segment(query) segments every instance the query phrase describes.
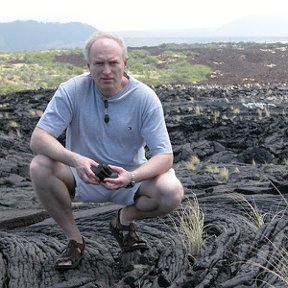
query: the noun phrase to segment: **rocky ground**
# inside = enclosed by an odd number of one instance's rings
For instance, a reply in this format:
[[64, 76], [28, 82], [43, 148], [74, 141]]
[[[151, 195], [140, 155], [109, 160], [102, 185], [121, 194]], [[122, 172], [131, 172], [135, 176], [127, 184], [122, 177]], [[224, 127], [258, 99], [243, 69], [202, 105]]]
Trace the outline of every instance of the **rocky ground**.
[[[63, 273], [54, 270], [53, 265], [56, 256], [63, 248], [66, 242], [62, 232], [44, 211], [35, 196], [29, 178], [28, 167], [32, 156], [29, 146], [31, 132], [54, 91], [44, 90], [25, 92], [0, 97], [1, 136], [0, 141], [0, 207], [0, 285], [11, 288], [34, 287], [219, 287], [287, 287], [288, 213], [288, 107], [287, 67], [283, 67], [283, 75], [280, 68], [276, 77], [263, 82], [257, 80], [264, 78], [251, 69], [251, 76], [258, 81], [246, 81], [248, 74], [237, 74], [238, 66], [230, 71], [223, 69], [224, 80], [219, 76], [216, 82], [213, 77], [209, 83], [191, 87], [158, 87], [156, 90], [163, 104], [167, 124], [174, 150], [175, 160], [174, 167], [185, 188], [186, 197], [178, 211], [182, 213], [196, 194], [204, 219], [203, 246], [197, 256], [184, 246], [169, 217], [139, 221], [138, 226], [140, 232], [150, 243], [150, 251], [122, 253], [113, 237], [109, 234], [109, 223], [118, 207], [114, 205], [78, 205], [74, 207], [74, 213], [87, 244], [84, 259], [76, 270]], [[254, 51], [256, 60], [272, 64], [274, 58], [267, 59]], [[241, 51], [243, 60], [248, 59], [249, 51]], [[235, 55], [227, 52], [227, 59], [235, 59]], [[205, 58], [218, 62], [213, 56], [206, 54]], [[280, 276], [286, 274], [286, 283]], [[177, 222], [177, 212], [172, 215]]]

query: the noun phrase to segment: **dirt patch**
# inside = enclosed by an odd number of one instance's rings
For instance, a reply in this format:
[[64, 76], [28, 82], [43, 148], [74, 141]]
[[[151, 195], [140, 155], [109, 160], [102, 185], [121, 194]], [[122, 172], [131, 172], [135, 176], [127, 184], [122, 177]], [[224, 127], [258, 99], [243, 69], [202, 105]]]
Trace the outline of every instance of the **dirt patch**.
[[[239, 47], [233, 47], [221, 47], [209, 48], [204, 47], [174, 50], [175, 53], [180, 52], [186, 52], [187, 58], [185, 60], [192, 64], [199, 64], [208, 66], [214, 71], [208, 80], [198, 83], [201, 85], [219, 85], [256, 84], [275, 84], [288, 82], [288, 49], [287, 45], [280, 46], [280, 44], [276, 47], [266, 44], [262, 46], [259, 44], [255, 47], [252, 46], [243, 48]], [[81, 67], [86, 66], [82, 53], [79, 52], [55, 57], [55, 61], [69, 63]], [[157, 56], [165, 62], [172, 60], [168, 58], [162, 59], [161, 56], [167, 49], [159, 47], [141, 47], [141, 49], [145, 49], [155, 56]], [[127, 50], [134, 50], [140, 48], [130, 48]]]

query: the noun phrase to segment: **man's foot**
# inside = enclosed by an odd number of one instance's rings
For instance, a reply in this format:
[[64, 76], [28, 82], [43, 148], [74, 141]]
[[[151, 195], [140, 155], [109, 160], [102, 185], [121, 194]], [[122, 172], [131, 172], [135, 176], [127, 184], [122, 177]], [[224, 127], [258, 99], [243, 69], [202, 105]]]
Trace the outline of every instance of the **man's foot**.
[[120, 222], [120, 215], [121, 209], [119, 209], [115, 218], [111, 221], [110, 226], [110, 230], [112, 234], [118, 242], [122, 250], [126, 252], [128, 251], [132, 251], [138, 249], [149, 249], [149, 247], [146, 241], [145, 240], [140, 238], [136, 232], [136, 227], [134, 223], [130, 223], [129, 225], [122, 225]]
[[72, 269], [78, 266], [83, 255], [85, 247], [85, 242], [83, 238], [83, 243], [79, 243], [74, 240], [73, 239], [69, 241], [67, 246], [65, 250], [58, 258], [55, 263], [55, 269], [58, 270], [65, 270]]

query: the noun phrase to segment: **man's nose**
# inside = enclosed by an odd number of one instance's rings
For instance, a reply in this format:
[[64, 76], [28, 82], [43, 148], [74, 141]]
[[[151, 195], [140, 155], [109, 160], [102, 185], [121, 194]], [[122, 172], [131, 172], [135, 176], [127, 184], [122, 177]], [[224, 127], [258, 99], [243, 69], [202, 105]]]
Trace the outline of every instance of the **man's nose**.
[[105, 64], [104, 66], [104, 70], [102, 71], [106, 74], [109, 74], [111, 72], [111, 68], [109, 64]]

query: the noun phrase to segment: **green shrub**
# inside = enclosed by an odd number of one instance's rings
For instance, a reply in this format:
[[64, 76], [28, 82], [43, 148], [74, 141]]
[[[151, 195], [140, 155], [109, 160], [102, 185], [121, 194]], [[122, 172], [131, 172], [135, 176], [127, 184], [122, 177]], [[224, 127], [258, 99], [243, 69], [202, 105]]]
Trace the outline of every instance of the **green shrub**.
[[[0, 53], [0, 94], [4, 94], [29, 89], [50, 88], [54, 89], [61, 83], [76, 75], [80, 74], [88, 70], [85, 66], [80, 67], [64, 61], [71, 56], [82, 56], [81, 49], [64, 49], [58, 50]], [[147, 84], [153, 86], [172, 84], [192, 84], [205, 79], [212, 72], [209, 67], [201, 65], [190, 65], [186, 58], [192, 53], [188, 44], [170, 44], [168, 45], [160, 45], [152, 54], [148, 48], [130, 49], [129, 56], [128, 73]], [[62, 56], [66, 56], [64, 60]]]

